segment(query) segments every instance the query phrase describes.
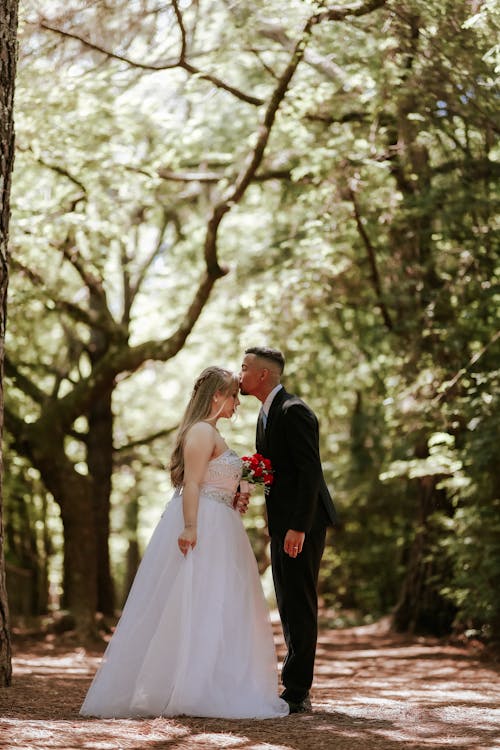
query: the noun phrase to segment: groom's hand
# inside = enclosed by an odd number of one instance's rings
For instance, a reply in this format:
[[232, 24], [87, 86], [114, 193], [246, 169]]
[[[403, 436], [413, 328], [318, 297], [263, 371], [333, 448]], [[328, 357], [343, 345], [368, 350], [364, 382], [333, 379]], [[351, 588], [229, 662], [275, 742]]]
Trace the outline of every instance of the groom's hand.
[[305, 533], [303, 532], [290, 529], [286, 533], [284, 541], [284, 550], [290, 557], [295, 558], [301, 553], [303, 546], [305, 538]]

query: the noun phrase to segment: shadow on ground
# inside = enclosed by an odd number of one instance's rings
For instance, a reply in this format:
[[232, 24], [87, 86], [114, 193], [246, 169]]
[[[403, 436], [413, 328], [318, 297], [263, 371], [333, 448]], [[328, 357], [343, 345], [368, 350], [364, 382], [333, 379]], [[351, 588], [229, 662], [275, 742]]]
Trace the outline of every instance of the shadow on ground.
[[[128, 720], [80, 719], [78, 711], [92, 676], [99, 662], [99, 654], [56, 639], [17, 639], [14, 644], [14, 676], [12, 688], [0, 690], [0, 747], [10, 750], [71, 750], [215, 750], [220, 748], [250, 750], [426, 750], [430, 748], [454, 748], [464, 750], [500, 750], [500, 685], [498, 665], [480, 658], [475, 652], [434, 639], [410, 639], [391, 634], [384, 623], [370, 626], [340, 630], [322, 630], [320, 634], [312, 714], [291, 716], [284, 719], [261, 721], [236, 721], [182, 717], [176, 719]], [[276, 624], [275, 629], [278, 652], [284, 654], [281, 634]]]

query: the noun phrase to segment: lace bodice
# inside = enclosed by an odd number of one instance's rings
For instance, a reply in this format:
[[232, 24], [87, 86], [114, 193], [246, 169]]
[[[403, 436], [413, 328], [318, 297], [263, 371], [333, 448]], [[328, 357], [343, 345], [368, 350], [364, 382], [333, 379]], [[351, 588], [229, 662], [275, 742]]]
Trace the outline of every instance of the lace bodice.
[[232, 507], [235, 493], [241, 478], [242, 468], [242, 461], [233, 450], [228, 449], [215, 458], [209, 461], [201, 488], [201, 495], [225, 504]]

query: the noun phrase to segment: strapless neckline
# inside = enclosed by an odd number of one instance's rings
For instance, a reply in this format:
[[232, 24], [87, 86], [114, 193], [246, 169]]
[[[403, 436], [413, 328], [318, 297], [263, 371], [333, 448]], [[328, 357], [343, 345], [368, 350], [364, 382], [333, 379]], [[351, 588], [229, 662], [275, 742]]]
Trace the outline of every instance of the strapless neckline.
[[209, 460], [209, 463], [213, 463], [213, 462], [217, 461], [229, 453], [233, 454], [236, 456], [237, 455], [235, 451], [229, 448], [224, 451], [215, 457]]

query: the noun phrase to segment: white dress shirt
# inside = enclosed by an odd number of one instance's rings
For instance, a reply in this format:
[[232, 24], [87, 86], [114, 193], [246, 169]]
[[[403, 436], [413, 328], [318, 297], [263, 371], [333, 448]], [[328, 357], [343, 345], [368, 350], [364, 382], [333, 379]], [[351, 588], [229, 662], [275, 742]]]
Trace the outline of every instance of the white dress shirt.
[[264, 427], [265, 429], [270, 408], [275, 396], [283, 387], [283, 386], [280, 382], [268, 395], [266, 399], [263, 403], [261, 407], [260, 413], [261, 413], [263, 419]]

